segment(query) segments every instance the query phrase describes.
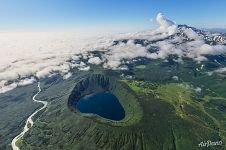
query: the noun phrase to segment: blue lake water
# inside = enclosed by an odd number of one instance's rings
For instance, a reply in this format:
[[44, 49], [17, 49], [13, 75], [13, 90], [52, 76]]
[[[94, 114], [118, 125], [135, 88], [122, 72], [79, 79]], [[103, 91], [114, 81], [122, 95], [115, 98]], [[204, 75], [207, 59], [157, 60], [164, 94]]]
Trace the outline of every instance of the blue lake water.
[[80, 99], [77, 104], [76, 107], [80, 112], [85, 113], [92, 113], [101, 116], [101, 117], [113, 120], [122, 120], [125, 116], [125, 112], [123, 108], [119, 102], [116, 96], [109, 92], [102, 92], [98, 93], [95, 93], [88, 95], [85, 96]]

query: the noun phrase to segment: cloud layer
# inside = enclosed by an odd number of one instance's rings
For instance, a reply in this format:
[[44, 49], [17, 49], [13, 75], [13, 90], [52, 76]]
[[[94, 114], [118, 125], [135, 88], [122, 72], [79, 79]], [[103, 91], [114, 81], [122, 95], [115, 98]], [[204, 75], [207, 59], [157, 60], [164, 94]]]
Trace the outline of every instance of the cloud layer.
[[[163, 14], [159, 13], [156, 18], [156, 21], [159, 25], [158, 29], [141, 32], [121, 34], [96, 38], [92, 37], [84, 37], [80, 34], [72, 33], [46, 33], [38, 32], [34, 33], [30, 32], [22, 33], [0, 33], [0, 93], [3, 93], [19, 86], [21, 86], [34, 83], [38, 79], [44, 78], [56, 73], [61, 74], [65, 80], [72, 75], [70, 71], [71, 69], [76, 68], [79, 70], [86, 71], [90, 69], [90, 64], [97, 65], [101, 65], [106, 68], [117, 69], [126, 69], [126, 63], [131, 60], [141, 57], [149, 59], [164, 59], [171, 55], [177, 55], [178, 57], [177, 62], [182, 62], [184, 57], [188, 57], [198, 62], [207, 60], [206, 55], [217, 55], [225, 53], [226, 49], [224, 45], [213, 45], [207, 44], [203, 37], [190, 28], [180, 27], [172, 21], [166, 18]], [[95, 51], [98, 51], [98, 55], [96, 55]], [[137, 40], [143, 41], [138, 43]]]

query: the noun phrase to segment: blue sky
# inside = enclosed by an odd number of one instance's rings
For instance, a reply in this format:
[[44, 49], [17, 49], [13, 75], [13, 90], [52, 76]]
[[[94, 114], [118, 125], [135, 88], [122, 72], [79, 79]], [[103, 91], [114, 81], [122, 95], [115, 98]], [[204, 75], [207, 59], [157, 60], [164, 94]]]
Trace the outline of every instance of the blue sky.
[[226, 27], [226, 0], [147, 0], [0, 0], [0, 30], [46, 29], [55, 29], [62, 28], [60, 29], [81, 28], [121, 28], [142, 29], [146, 29], [153, 25], [149, 22], [150, 18], [154, 19], [157, 13], [162, 12], [167, 17], [179, 24], [186, 24], [197, 27], [207, 27], [211, 28], [216, 27]]

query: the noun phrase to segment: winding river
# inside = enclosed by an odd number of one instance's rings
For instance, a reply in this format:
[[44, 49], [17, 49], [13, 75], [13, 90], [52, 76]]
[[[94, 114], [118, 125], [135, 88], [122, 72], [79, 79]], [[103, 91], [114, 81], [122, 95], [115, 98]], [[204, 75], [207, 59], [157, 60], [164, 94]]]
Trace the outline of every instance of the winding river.
[[13, 149], [14, 150], [20, 150], [18, 146], [16, 146], [16, 142], [22, 138], [27, 131], [28, 133], [28, 130], [32, 127], [34, 123], [32, 119], [38, 112], [46, 108], [48, 103], [49, 102], [44, 101], [40, 101], [35, 99], [37, 95], [41, 92], [40, 83], [39, 81], [38, 84], [38, 92], [32, 97], [34, 98], [32, 98], [34, 102], [41, 103], [44, 105], [29, 116], [24, 127], [23, 131], [12, 140], [11, 145]]

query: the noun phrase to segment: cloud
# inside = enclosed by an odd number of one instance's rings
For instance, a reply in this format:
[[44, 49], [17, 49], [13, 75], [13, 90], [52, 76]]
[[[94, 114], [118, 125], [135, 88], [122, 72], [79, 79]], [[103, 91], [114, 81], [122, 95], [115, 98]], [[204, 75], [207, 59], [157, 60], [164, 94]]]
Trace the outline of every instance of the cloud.
[[4, 80], [0, 81], [0, 93], [4, 93], [14, 89], [19, 86], [23, 86], [32, 84], [37, 81], [36, 80], [34, 77], [30, 77], [32, 78], [26, 78], [19, 81], [15, 82], [9, 84], [8, 81]]
[[17, 87], [17, 83], [13, 83], [6, 86], [5, 84], [8, 82], [6, 80], [2, 80], [1, 82], [0, 80], [0, 93], [4, 93], [9, 91]]
[[179, 77], [177, 76], [173, 76], [172, 79], [178, 81], [179, 79]]
[[189, 37], [187, 38], [194, 39], [200, 39], [199, 35], [194, 31], [190, 28], [183, 28], [183, 32]]
[[90, 66], [84, 66], [86, 67], [77, 68], [82, 71], [86, 71], [90, 70]]
[[137, 57], [148, 57], [149, 53], [147, 49], [141, 45], [140, 44], [136, 44], [135, 45], [134, 40], [128, 40], [126, 43], [122, 43], [122, 42], [116, 45], [109, 47], [110, 51], [104, 54], [103, 56], [107, 61], [108, 62], [104, 63], [104, 67], [116, 69], [117, 68], [122, 64], [123, 60], [136, 58]]
[[23, 86], [31, 84], [37, 81], [36, 80], [34, 77], [30, 77], [32, 78], [27, 78], [20, 81], [19, 80], [18, 86]]
[[200, 93], [201, 93], [202, 89], [200, 87], [196, 87], [194, 90], [195, 92]]
[[[76, 66], [78, 60], [80, 62], [82, 52], [92, 48], [90, 47], [100, 39], [99, 38], [87, 37], [79, 34], [66, 32], [65, 33], [43, 32], [2, 32], [0, 35], [0, 65], [0, 72], [1, 92], [4, 92], [14, 88], [19, 85], [19, 86], [24, 84], [29, 81], [24, 81], [24, 83], [18, 83], [18, 81], [23, 79], [29, 77], [45, 78], [54, 73], [59, 73], [63, 75], [67, 74], [70, 69]], [[14, 84], [8, 84], [8, 80], [9, 81]]]
[[99, 57], [92, 57], [94, 58], [90, 58], [88, 61], [88, 63], [98, 65], [103, 62], [102, 61]]
[[[0, 93], [6, 92], [19, 86], [35, 83], [37, 79], [45, 78], [57, 73], [61, 74], [64, 79], [68, 79], [72, 74], [70, 73], [71, 69], [76, 68], [82, 71], [86, 71], [90, 70], [90, 64], [101, 65], [106, 68], [113, 69], [128, 69], [127, 64], [140, 57], [151, 59], [165, 59], [170, 55], [177, 55], [179, 59], [174, 59], [175, 62], [182, 63], [183, 61], [183, 57], [188, 57], [198, 62], [207, 60], [206, 55], [217, 55], [224, 54], [226, 51], [225, 45], [210, 45], [205, 42], [204, 38], [190, 28], [185, 28], [179, 29], [176, 23], [166, 18], [163, 14], [159, 13], [156, 18], [156, 22], [160, 25], [158, 28], [141, 32], [127, 33], [101, 37], [95, 36], [89, 37], [78, 33], [70, 32], [58, 32], [60, 33], [47, 32], [5, 33], [0, 33]], [[142, 42], [137, 42], [137, 39], [141, 40]], [[187, 36], [182, 36], [181, 33], [182, 33]]]
[[63, 79], [67, 79], [71, 77], [73, 75], [71, 74], [73, 73], [69, 72], [63, 76]]
[[182, 49], [176, 47], [174, 44], [170, 43], [170, 41], [164, 40], [166, 41], [161, 41], [156, 43], [156, 46], [159, 47], [159, 51], [157, 53], [157, 58], [161, 58], [163, 59], [169, 56], [170, 55], [176, 55], [180, 57], [184, 56], [182, 55], [184, 54]]
[[199, 62], [207, 60], [206, 55], [217, 55], [224, 54], [226, 51], [226, 47], [223, 45], [209, 45], [204, 42], [204, 40], [197, 40], [189, 42], [182, 44], [181, 48], [182, 47], [184, 49], [185, 53], [184, 55], [187, 57], [191, 58]]
[[156, 19], [157, 23], [159, 24], [159, 28], [156, 30], [160, 32], [165, 32], [169, 34], [167, 35], [171, 35], [174, 34], [177, 30], [177, 26], [173, 21], [169, 20], [166, 18], [165, 17], [162, 13], [158, 13]]
[[226, 73], [226, 67], [224, 67], [219, 69], [218, 69], [213, 72], [220, 73]]

